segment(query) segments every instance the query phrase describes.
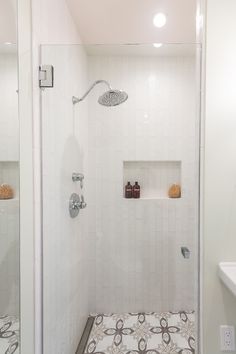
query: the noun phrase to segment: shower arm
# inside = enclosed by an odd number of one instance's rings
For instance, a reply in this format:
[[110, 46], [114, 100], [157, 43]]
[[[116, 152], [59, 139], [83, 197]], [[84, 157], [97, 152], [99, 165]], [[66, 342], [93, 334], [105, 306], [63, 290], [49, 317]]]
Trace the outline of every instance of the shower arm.
[[107, 81], [103, 80], [96, 80], [90, 87], [86, 92], [81, 98], [78, 98], [74, 96], [72, 97], [72, 101], [73, 105], [74, 105], [84, 100], [86, 97], [97, 84], [103, 83], [107, 85], [110, 91], [112, 89], [110, 85]]

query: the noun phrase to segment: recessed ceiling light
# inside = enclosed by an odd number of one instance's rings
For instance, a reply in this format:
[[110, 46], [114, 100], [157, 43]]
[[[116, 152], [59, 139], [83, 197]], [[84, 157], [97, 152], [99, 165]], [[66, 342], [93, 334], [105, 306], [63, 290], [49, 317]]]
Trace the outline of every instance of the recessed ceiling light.
[[166, 15], [162, 13], [158, 13], [154, 16], [153, 21], [154, 26], [158, 27], [159, 28], [163, 27], [166, 23]]
[[162, 47], [163, 44], [161, 43], [153, 43], [153, 45], [155, 48], [159, 48]]
[[6, 42], [3, 44], [8, 45], [12, 45], [12, 43], [10, 42]]

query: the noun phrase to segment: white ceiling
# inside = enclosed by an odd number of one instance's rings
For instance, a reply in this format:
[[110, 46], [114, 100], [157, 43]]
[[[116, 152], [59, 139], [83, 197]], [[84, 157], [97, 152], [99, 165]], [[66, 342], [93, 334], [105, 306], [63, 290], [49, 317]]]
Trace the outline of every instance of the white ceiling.
[[[192, 43], [196, 42], [196, 6], [197, 0], [67, 0], [68, 5], [79, 31], [82, 41], [86, 44], [98, 44], [137, 43], [151, 43], [155, 42], [170, 43]], [[164, 12], [167, 16], [167, 23], [165, 27], [158, 29], [153, 26], [153, 16], [158, 12]]]

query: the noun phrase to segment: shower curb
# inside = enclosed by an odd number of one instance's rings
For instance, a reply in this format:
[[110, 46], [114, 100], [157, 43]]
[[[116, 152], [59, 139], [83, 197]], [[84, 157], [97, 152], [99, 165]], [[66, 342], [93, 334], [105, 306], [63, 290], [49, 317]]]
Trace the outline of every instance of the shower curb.
[[76, 351], [75, 354], [84, 354], [88, 339], [89, 339], [90, 333], [94, 323], [95, 317], [91, 316], [89, 317], [88, 317], [84, 330], [79, 343]]

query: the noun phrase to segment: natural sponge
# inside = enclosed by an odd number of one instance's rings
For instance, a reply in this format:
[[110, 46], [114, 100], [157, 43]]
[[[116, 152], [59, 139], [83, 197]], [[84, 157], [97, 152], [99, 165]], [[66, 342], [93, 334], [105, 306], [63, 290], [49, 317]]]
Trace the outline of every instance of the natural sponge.
[[170, 198], [181, 198], [181, 186], [177, 184], [173, 184], [169, 189], [168, 194]]
[[4, 184], [0, 185], [0, 199], [12, 199], [14, 196], [14, 192], [11, 186], [7, 184]]

